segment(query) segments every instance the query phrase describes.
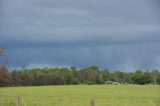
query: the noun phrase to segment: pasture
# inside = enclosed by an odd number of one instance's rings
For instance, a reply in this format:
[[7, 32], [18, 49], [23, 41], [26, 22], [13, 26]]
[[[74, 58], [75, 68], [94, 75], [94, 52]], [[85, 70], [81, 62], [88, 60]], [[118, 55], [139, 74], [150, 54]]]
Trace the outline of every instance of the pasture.
[[89, 106], [91, 98], [95, 101], [95, 106], [160, 106], [160, 86], [156, 85], [65, 85], [63, 86], [42, 86], [22, 87], [0, 87], [0, 106], [16, 106], [17, 102], [17, 96], [21, 96], [20, 97], [21, 106]]

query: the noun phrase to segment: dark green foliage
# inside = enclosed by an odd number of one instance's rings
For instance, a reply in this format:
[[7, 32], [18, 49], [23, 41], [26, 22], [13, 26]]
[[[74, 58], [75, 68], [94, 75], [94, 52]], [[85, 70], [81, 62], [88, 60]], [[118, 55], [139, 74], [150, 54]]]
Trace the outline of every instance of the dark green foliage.
[[157, 79], [157, 84], [160, 85], [160, 75]]
[[143, 72], [139, 70], [137, 70], [133, 75], [131, 78], [132, 82], [135, 84], [139, 84], [143, 85], [146, 84], [151, 83], [152, 79], [151, 80], [151, 75], [147, 72]]
[[4, 78], [3, 81], [3, 86], [32, 86], [53, 85], [66, 85], [73, 84], [71, 85], [80, 84], [90, 84], [88, 85], [95, 84], [107, 84], [107, 82], [115, 82], [123, 84], [130, 84], [128, 83], [137, 84], [156, 84], [160, 84], [160, 72], [158, 71], [149, 71], [145, 72], [145, 71], [138, 70], [134, 72], [125, 72], [117, 70], [117, 71], [110, 72], [109, 70], [105, 69], [100, 69], [96, 66], [92, 66], [82, 69], [77, 69], [76, 67], [66, 68], [61, 68], [57, 67], [53, 68], [39, 68], [27, 69], [26, 67], [22, 67], [21, 69], [8, 72], [9, 71], [5, 71], [5, 74], [0, 73], [1, 78], [0, 80], [2, 85], [2, 77], [3, 79], [4, 77], [6, 82], [4, 82]]

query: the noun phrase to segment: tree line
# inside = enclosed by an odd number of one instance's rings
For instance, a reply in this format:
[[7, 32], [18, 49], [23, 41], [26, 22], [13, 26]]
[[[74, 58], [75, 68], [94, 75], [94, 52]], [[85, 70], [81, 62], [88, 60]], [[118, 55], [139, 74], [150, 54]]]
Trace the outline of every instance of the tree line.
[[73, 66], [69, 68], [63, 67], [56, 67], [34, 68], [30, 69], [25, 67], [19, 68], [21, 69], [9, 71], [7, 68], [7, 60], [4, 54], [4, 49], [0, 48], [0, 86], [33, 86], [52, 85], [61, 85], [80, 84], [108, 84], [108, 82], [116, 82], [122, 84], [142, 84], [140, 85], [149, 84], [160, 84], [160, 70], [151, 70], [147, 71], [141, 70], [137, 70], [133, 72], [126, 72], [117, 70], [113, 71], [111, 71], [107, 69], [101, 69], [97, 66], [90, 66], [85, 68], [79, 69]]
[[106, 69], [100, 69], [96, 66], [89, 66], [89, 67], [81, 69], [77, 69], [76, 67], [65, 68], [61, 68], [57, 67], [51, 68], [45, 67], [47, 68], [35, 68], [31, 69], [27, 68], [24, 67], [18, 70], [10, 71], [6, 70], [8, 69], [4, 67], [2, 68], [0, 68], [0, 86], [33, 86], [52, 85], [57, 85], [84, 84], [104, 84], [109, 81], [117, 82], [123, 84], [142, 84], [140, 85], [149, 84], [160, 84], [160, 74], [159, 70], [145, 71], [141, 70], [137, 70], [134, 72], [126, 72], [115, 70], [117, 71], [111, 72]]

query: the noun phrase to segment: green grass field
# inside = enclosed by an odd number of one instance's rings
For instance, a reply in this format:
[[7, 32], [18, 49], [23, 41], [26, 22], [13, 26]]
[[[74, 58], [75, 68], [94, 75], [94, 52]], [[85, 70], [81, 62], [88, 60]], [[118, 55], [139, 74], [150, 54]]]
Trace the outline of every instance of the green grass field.
[[63, 86], [49, 86], [29, 87], [1, 87], [0, 90], [0, 106], [16, 106], [17, 98], [17, 96], [20, 96], [21, 100], [21, 106], [89, 106], [91, 98], [92, 100], [93, 98], [95, 102], [95, 106], [160, 106], [160, 86], [148, 85], [141, 86], [139, 85], [71, 85], [67, 86], [65, 85]]

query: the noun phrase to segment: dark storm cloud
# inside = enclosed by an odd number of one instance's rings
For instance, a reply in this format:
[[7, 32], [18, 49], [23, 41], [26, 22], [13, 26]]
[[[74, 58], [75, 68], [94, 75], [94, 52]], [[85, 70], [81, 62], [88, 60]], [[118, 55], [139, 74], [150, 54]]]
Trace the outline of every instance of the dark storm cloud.
[[[90, 65], [98, 65], [102, 67], [108, 67], [111, 69], [115, 69], [119, 68], [128, 70], [136, 68], [141, 68], [145, 69], [154, 68], [159, 68], [160, 62], [160, 50], [158, 45], [160, 45], [160, 23], [159, 4], [158, 0], [133, 0], [135, 1], [127, 0], [120, 0], [122, 1], [114, 0], [110, 1], [102, 0], [99, 1], [95, 0], [83, 0], [79, 1], [73, 0], [26, 0], [1, 0], [0, 11], [0, 45], [5, 45], [7, 49], [6, 50], [10, 63], [9, 65], [12, 67], [18, 67], [24, 65], [32, 66], [37, 65], [61, 65], [59, 66], [68, 65], [75, 65], [79, 67], [82, 67]], [[15, 56], [18, 55], [18, 58]]]
[[74, 65], [80, 67], [85, 67], [89, 65], [98, 65], [102, 67], [107, 67], [111, 69], [119, 69], [130, 70], [138, 68], [149, 69], [157, 67], [159, 64], [160, 55], [160, 50], [157, 44], [145, 44], [141, 45], [126, 45], [108, 46], [80, 47], [69, 47], [61, 48], [57, 47], [50, 48], [52, 47], [46, 48], [31, 48], [11, 49], [7, 50], [7, 55], [9, 56], [11, 64], [9, 64], [13, 67], [17, 65], [21, 66], [23, 64], [30, 66], [38, 65], [39, 66], [48, 64], [54, 66], [69, 66]]

